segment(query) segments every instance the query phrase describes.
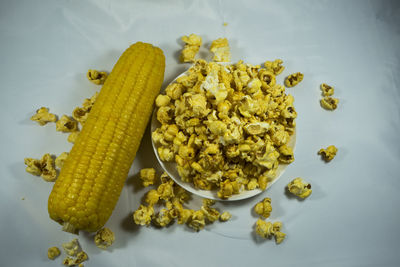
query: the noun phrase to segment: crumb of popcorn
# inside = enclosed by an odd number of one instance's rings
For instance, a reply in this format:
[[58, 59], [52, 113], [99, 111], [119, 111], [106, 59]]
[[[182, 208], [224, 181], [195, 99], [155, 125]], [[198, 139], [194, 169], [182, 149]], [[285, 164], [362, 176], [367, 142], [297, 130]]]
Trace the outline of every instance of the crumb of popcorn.
[[49, 109], [45, 107], [41, 107], [41, 108], [37, 110], [35, 115], [33, 115], [30, 119], [37, 122], [42, 126], [48, 123], [49, 122], [56, 122], [57, 120], [57, 118], [55, 114], [49, 113]]

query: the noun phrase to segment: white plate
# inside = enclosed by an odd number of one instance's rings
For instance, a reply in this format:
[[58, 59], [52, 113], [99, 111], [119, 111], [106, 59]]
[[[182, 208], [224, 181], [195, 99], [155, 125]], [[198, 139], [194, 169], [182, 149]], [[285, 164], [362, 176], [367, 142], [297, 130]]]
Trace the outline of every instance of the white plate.
[[[155, 144], [152, 138], [151, 138], [153, 149], [156, 156], [161, 166], [168, 175], [179, 185], [188, 191], [192, 193], [201, 197], [223, 201], [233, 201], [246, 199], [259, 194], [264, 191], [259, 189], [249, 190], [244, 190], [237, 194], [232, 195], [229, 199], [222, 199], [217, 196], [217, 190], [202, 190], [195, 187], [193, 183], [183, 182], [176, 168], [176, 162], [166, 162], [161, 160], [158, 154], [157, 149], [160, 145]], [[276, 172], [276, 176], [273, 180], [268, 182], [267, 190], [270, 187], [281, 177], [288, 165], [289, 164], [279, 164]], [[160, 122], [156, 119], [157, 107], [155, 107], [152, 115], [151, 122], [151, 133], [161, 126]], [[291, 147], [294, 152], [296, 141], [296, 132], [295, 130], [287, 145]], [[186, 71], [175, 78], [170, 84], [174, 83], [178, 78], [186, 74]]]

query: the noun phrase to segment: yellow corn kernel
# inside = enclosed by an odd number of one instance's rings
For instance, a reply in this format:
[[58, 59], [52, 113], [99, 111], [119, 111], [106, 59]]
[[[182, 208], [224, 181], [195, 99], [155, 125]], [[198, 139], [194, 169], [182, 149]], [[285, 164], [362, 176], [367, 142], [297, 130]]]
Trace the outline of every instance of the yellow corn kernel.
[[149, 44], [138, 42], [127, 49], [122, 55], [107, 78], [91, 110], [79, 136], [71, 150], [49, 197], [48, 206], [49, 215], [54, 220], [64, 225], [65, 229], [71, 231], [83, 230], [94, 232], [102, 228], [110, 216], [117, 202], [152, 111], [152, 106], [162, 84], [165, 66], [165, 59], [162, 50]]
[[41, 108], [37, 110], [35, 115], [34, 115], [30, 118], [32, 121], [36, 121], [41, 125], [43, 126], [49, 122], [56, 122], [57, 120], [57, 118], [55, 114], [49, 113], [49, 109], [45, 107], [41, 107]]
[[108, 75], [107, 72], [94, 70], [90, 69], [89, 71], [88, 69], [87, 76], [88, 80], [95, 84], [99, 85], [104, 84], [105, 80], [106, 80]]

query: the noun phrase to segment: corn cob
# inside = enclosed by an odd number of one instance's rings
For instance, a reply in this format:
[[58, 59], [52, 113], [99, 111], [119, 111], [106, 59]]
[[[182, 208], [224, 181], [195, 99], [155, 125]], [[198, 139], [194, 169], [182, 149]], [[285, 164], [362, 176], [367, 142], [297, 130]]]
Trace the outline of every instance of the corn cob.
[[133, 161], [152, 111], [152, 105], [160, 89], [163, 79], [165, 67], [165, 58], [162, 50], [149, 44], [139, 42], [129, 47], [122, 55], [105, 82], [95, 103], [64, 165], [49, 197], [48, 204], [48, 210], [51, 218], [63, 225], [65, 231], [75, 232], [82, 229], [91, 232], [99, 230], [106, 222], [110, 216], [116, 204]]

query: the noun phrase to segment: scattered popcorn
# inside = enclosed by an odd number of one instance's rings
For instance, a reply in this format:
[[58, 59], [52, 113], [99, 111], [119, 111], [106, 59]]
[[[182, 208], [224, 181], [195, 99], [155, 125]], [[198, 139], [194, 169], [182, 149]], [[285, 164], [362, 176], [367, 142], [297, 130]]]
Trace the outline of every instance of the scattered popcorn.
[[27, 167], [26, 166], [26, 171], [34, 175], [41, 176], [45, 181], [49, 182], [53, 182], [55, 181], [57, 177], [57, 173], [54, 164], [54, 160], [51, 156], [50, 154], [46, 153], [40, 160], [31, 158], [26, 158], [25, 157], [24, 162]]
[[334, 93], [334, 88], [331, 86], [324, 83], [323, 82], [320, 86], [320, 87], [322, 91], [322, 95], [325, 96], [332, 96]]
[[231, 219], [232, 215], [228, 212], [226, 211], [221, 214], [219, 219], [221, 220], [219, 221], [225, 222]]
[[180, 57], [181, 62], [193, 62], [195, 57], [199, 50], [202, 43], [202, 38], [199, 36], [195, 34], [191, 34], [188, 36], [183, 36], [181, 39], [185, 44]]
[[77, 121], [76, 121], [69, 117], [65, 115], [63, 115], [56, 123], [56, 129], [57, 131], [66, 132], [71, 132], [78, 131], [78, 126]]
[[63, 167], [64, 163], [67, 158], [69, 154], [68, 152], [62, 152], [55, 160], [55, 166], [61, 169]]
[[37, 110], [35, 115], [33, 115], [30, 119], [37, 122], [42, 126], [48, 123], [49, 122], [56, 122], [57, 120], [57, 118], [55, 114], [49, 113], [49, 109], [45, 107], [41, 107], [41, 108]]
[[295, 195], [301, 198], [305, 198], [309, 196], [312, 192], [311, 188], [311, 184], [308, 183], [304, 181], [300, 178], [296, 178], [290, 182], [287, 186], [289, 191], [290, 192]]
[[81, 247], [80, 246], [77, 237], [69, 242], [63, 243], [62, 246], [67, 255], [72, 256], [77, 256], [77, 254], [81, 251]]
[[71, 143], [75, 143], [80, 133], [79, 131], [74, 131], [76, 132], [71, 132], [68, 136], [67, 141]]
[[258, 219], [256, 223], [256, 233], [263, 238], [267, 239], [272, 238], [273, 235], [275, 238], [276, 243], [279, 244], [283, 241], [286, 235], [285, 233], [280, 232], [281, 225], [282, 226], [281, 222], [274, 222], [276, 223], [267, 222], [261, 219]]
[[60, 249], [57, 247], [51, 247], [48, 249], [48, 253], [47, 254], [49, 259], [52, 260], [53, 260], [58, 257], [61, 253]]
[[336, 109], [339, 102], [339, 99], [328, 96], [325, 96], [324, 98], [320, 100], [320, 103], [323, 108], [327, 110], [334, 110]]
[[205, 218], [204, 213], [200, 210], [196, 211], [194, 211], [187, 225], [191, 228], [196, 231], [199, 231], [203, 229], [205, 225]]
[[157, 190], [151, 189], [153, 190], [148, 191], [145, 196], [145, 201], [149, 206], [153, 206], [159, 202], [160, 196]]
[[165, 227], [172, 223], [173, 222], [173, 218], [170, 213], [167, 209], [162, 209], [155, 215], [155, 219], [153, 220], [156, 225], [160, 227]]
[[82, 125], [85, 123], [89, 114], [89, 111], [87, 109], [80, 107], [78, 107], [74, 109], [72, 113], [72, 117]]
[[231, 58], [231, 56], [229, 44], [227, 38], [220, 38], [215, 40], [214, 40], [211, 45], [210, 50], [214, 55], [213, 57], [213, 61], [220, 62], [230, 62]]
[[279, 75], [283, 71], [285, 67], [283, 65], [282, 67], [283, 61], [281, 59], [277, 59], [273, 61], [266, 61], [264, 64], [265, 68], [269, 71], [273, 72], [275, 76], [276, 75]]
[[81, 266], [83, 266], [82, 262], [86, 261], [88, 259], [88, 255], [83, 251], [81, 251], [77, 253], [76, 258], [66, 257], [63, 261], [63, 265], [70, 266], [75, 266], [79, 264]]
[[102, 249], [106, 249], [108, 247], [112, 245], [115, 240], [115, 236], [113, 232], [108, 228], [103, 228], [97, 232], [94, 238], [94, 239], [96, 246]]
[[146, 168], [140, 170], [140, 178], [142, 181], [144, 187], [146, 187], [150, 185], [153, 185], [156, 179], [156, 172], [154, 168]]
[[135, 223], [139, 225], [149, 225], [154, 214], [154, 210], [152, 206], [148, 206], [140, 205], [140, 207], [134, 212], [133, 217]]
[[330, 145], [325, 149], [320, 149], [318, 152], [318, 154], [322, 155], [323, 159], [328, 162], [332, 160], [335, 157], [338, 150], [334, 145]]
[[285, 86], [288, 87], [293, 87], [302, 81], [304, 76], [302, 73], [298, 72], [297, 73], [291, 74], [285, 79]]
[[83, 103], [82, 106], [82, 107], [86, 112], [90, 112], [90, 111], [94, 104], [97, 98], [99, 93], [97, 92], [90, 98], [86, 98]]
[[90, 69], [89, 69], [87, 73], [87, 76], [88, 80], [95, 84], [99, 85], [104, 84], [105, 81], [108, 75], [107, 72], [94, 70]]
[[255, 213], [264, 217], [264, 218], [268, 218], [269, 217], [272, 210], [271, 201], [271, 199], [269, 198], [264, 198], [264, 199], [256, 204], [254, 208]]

